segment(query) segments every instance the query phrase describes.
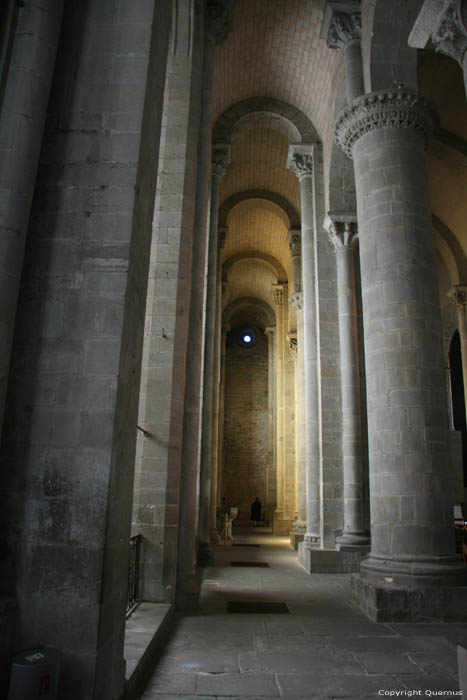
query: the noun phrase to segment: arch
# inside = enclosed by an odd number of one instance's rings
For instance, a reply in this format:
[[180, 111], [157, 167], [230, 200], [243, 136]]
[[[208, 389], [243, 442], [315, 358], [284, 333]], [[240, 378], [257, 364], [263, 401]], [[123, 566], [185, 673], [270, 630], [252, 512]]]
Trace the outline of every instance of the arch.
[[240, 310], [248, 307], [261, 309], [266, 315], [269, 326], [275, 326], [276, 324], [275, 313], [269, 304], [257, 298], [247, 297], [242, 297], [234, 301], [225, 308], [223, 314], [223, 323], [228, 324], [233, 315]]
[[[458, 280], [452, 280], [453, 284], [467, 284], [467, 260], [464, 251], [455, 234], [443, 221], [433, 214], [432, 217], [432, 224], [434, 229], [447, 246], [454, 262]], [[452, 265], [448, 265], [448, 269], [452, 270]]]
[[244, 260], [258, 260], [269, 266], [274, 272], [277, 278], [277, 283], [286, 283], [288, 279], [284, 268], [280, 262], [274, 257], [260, 251], [254, 250], [246, 250], [231, 256], [224, 262], [222, 275], [223, 281], [227, 281], [228, 274], [233, 267]]
[[226, 110], [216, 121], [213, 131], [213, 143], [231, 143], [237, 132], [252, 124], [271, 127], [286, 135], [291, 143], [311, 143], [319, 140], [318, 134], [310, 121], [301, 111], [289, 104], [278, 99], [262, 97], [264, 98], [251, 98], [237, 103]]
[[219, 227], [227, 227], [227, 219], [231, 210], [243, 202], [251, 199], [263, 200], [272, 203], [281, 209], [287, 218], [289, 229], [300, 229], [300, 218], [294, 206], [284, 197], [274, 192], [267, 190], [253, 189], [255, 190], [244, 190], [233, 195], [222, 204], [219, 210]]

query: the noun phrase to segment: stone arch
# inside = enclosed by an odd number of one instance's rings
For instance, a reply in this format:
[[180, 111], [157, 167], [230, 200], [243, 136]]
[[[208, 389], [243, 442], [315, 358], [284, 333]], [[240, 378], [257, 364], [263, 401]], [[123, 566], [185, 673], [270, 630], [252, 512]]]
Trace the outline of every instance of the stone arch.
[[245, 260], [258, 260], [269, 266], [273, 271], [276, 276], [278, 283], [287, 283], [287, 275], [283, 266], [276, 258], [260, 251], [254, 250], [247, 250], [231, 256], [223, 263], [223, 281], [227, 281], [227, 277], [230, 270], [239, 263]]
[[437, 247], [444, 260], [451, 275], [451, 280], [452, 284], [467, 284], [467, 259], [462, 247], [453, 231], [440, 219], [436, 215], [432, 215], [432, 222], [433, 228], [447, 249], [447, 255], [443, 245], [438, 245]]
[[286, 219], [286, 224], [289, 229], [300, 229], [300, 218], [295, 208], [286, 198], [274, 192], [267, 190], [253, 189], [255, 190], [244, 190], [233, 195], [222, 204], [219, 210], [219, 227], [226, 227], [229, 214], [233, 208], [246, 201], [256, 199], [271, 203], [281, 209]]
[[418, 14], [420, 3], [409, 3], [398, 0], [373, 0], [372, 4], [367, 2], [362, 13], [362, 52], [365, 88], [365, 92], [369, 92], [381, 90], [395, 90], [401, 82], [405, 88], [418, 90], [418, 81], [417, 50], [408, 46], [408, 38]]
[[223, 323], [228, 324], [233, 315], [241, 309], [250, 308], [261, 309], [265, 314], [268, 320], [268, 326], [276, 326], [275, 313], [271, 306], [262, 300], [257, 298], [247, 297], [242, 297], [232, 302], [224, 309], [223, 316]]
[[237, 103], [226, 110], [216, 121], [213, 131], [213, 143], [231, 143], [236, 133], [247, 126], [253, 124], [275, 129], [286, 135], [291, 143], [311, 143], [320, 140], [316, 130], [304, 113], [291, 105], [278, 99], [261, 97], [262, 98], [251, 98]]

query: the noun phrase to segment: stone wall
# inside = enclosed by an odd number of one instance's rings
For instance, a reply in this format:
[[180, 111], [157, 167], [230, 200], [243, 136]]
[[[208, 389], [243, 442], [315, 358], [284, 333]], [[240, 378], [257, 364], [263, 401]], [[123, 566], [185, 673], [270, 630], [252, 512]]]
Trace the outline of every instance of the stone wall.
[[[237, 342], [233, 330], [227, 337], [225, 382], [224, 455], [222, 486], [222, 495], [230, 506], [238, 506], [239, 512], [236, 523], [248, 523], [250, 518], [250, 505], [257, 495], [264, 506], [266, 502], [266, 489], [268, 418], [268, 349], [267, 340], [262, 334], [255, 346], [250, 348], [241, 347]], [[270, 520], [273, 513], [266, 513], [266, 518]]]

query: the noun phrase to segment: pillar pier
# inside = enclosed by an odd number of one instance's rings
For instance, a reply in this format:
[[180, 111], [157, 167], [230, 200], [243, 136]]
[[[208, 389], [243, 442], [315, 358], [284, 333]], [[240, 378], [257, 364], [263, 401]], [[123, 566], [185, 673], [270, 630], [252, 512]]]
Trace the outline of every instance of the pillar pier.
[[302, 231], [302, 254], [304, 345], [305, 405], [306, 477], [306, 517], [307, 523], [303, 546], [308, 549], [319, 547], [321, 542], [320, 475], [321, 464], [319, 412], [318, 343], [317, 285], [313, 177], [313, 145], [309, 144], [290, 145], [287, 162], [288, 169], [299, 178], [301, 190]]
[[[220, 369], [219, 403], [219, 419], [218, 442], [218, 506], [221, 503], [223, 471], [223, 447], [225, 404], [225, 370], [226, 344], [227, 334], [230, 330], [230, 324], [222, 324], [221, 348]], [[224, 293], [225, 282], [222, 282], [222, 290]]]
[[[436, 114], [431, 104], [410, 91], [400, 90], [389, 93], [382, 91], [361, 96], [341, 113], [336, 125], [336, 141], [354, 161], [356, 181], [362, 287], [368, 413], [371, 511], [371, 554], [361, 565], [361, 577], [355, 584], [359, 589], [360, 601], [370, 614], [379, 619], [394, 619], [397, 615], [397, 597], [390, 592], [402, 588], [408, 598], [406, 605], [413, 620], [421, 614], [443, 614], [430, 608], [430, 599], [422, 593], [427, 586], [464, 582], [464, 568], [456, 558], [452, 514], [452, 492], [446, 486], [446, 466], [449, 462], [447, 434], [448, 424], [443, 362], [441, 321], [423, 147], [436, 126]], [[378, 596], [376, 589], [384, 589], [388, 595]]]
[[62, 20], [63, 0], [49, 1], [43, 3], [34, 1], [23, 7], [11, 7], [12, 30], [16, 23], [16, 35], [12, 41], [12, 49], [9, 65], [0, 66], [8, 75], [4, 85], [0, 123], [0, 189], [1, 203], [0, 236], [2, 243], [0, 258], [0, 434], [2, 428], [11, 350], [29, 218], [38, 167], [44, 127]]
[[362, 549], [367, 552], [370, 541], [369, 534], [364, 528], [365, 517], [364, 513], [361, 415], [359, 358], [355, 278], [355, 244], [357, 236], [356, 217], [336, 216], [328, 215], [326, 224], [336, 252], [339, 320], [340, 353], [343, 432], [344, 533], [336, 539], [337, 550]]
[[[212, 512], [210, 508], [211, 496], [211, 481], [217, 479], [212, 470], [212, 422], [214, 375], [214, 363], [217, 287], [218, 226], [219, 185], [221, 179], [227, 170], [230, 159], [230, 149], [228, 145], [214, 144], [212, 155], [211, 199], [209, 225], [209, 246], [207, 272], [205, 339], [204, 380], [202, 423], [201, 467], [200, 484], [200, 510], [199, 533], [200, 547], [208, 547], [210, 540], [217, 542], [217, 532], [211, 518]], [[216, 485], [212, 488], [217, 490]]]

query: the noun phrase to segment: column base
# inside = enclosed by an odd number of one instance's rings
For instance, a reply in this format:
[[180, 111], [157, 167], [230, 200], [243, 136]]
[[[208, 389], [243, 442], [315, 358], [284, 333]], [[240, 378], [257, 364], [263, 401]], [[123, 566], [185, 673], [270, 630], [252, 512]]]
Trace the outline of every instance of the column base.
[[284, 517], [284, 515], [276, 512], [273, 517], [273, 534], [279, 536], [287, 536], [291, 533], [292, 520]]
[[361, 563], [360, 575], [354, 575], [351, 582], [352, 596], [359, 608], [375, 622], [410, 622], [467, 621], [467, 566], [459, 559], [452, 557], [399, 561], [389, 560], [371, 556]]
[[336, 538], [336, 549], [339, 551], [350, 551], [355, 550], [367, 552], [370, 552], [371, 542], [369, 534], [365, 532], [344, 532], [343, 534]]
[[291, 528], [290, 537], [291, 545], [296, 551], [298, 548], [298, 544], [303, 541], [306, 531], [306, 521], [295, 520], [292, 525], [292, 530]]
[[299, 553], [299, 562], [304, 569], [309, 573], [347, 574], [352, 573], [359, 572], [361, 563], [363, 559], [367, 554], [366, 550], [353, 549], [348, 551], [331, 549], [315, 549], [304, 546], [304, 543], [300, 543], [298, 547]]

